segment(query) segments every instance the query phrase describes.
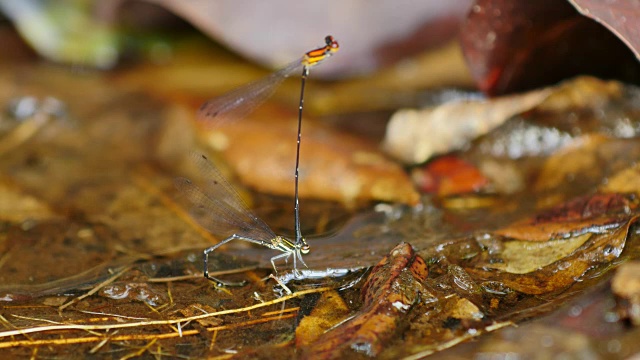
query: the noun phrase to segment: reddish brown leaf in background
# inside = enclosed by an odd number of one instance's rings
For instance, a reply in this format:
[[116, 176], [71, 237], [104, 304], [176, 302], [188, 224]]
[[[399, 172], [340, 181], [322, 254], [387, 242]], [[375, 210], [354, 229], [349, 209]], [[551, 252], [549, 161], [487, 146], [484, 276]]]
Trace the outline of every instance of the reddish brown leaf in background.
[[413, 172], [413, 178], [421, 191], [438, 194], [440, 196], [468, 193], [478, 191], [488, 184], [487, 178], [473, 165], [453, 155], [440, 157], [429, 163], [424, 167]]
[[532, 241], [546, 241], [550, 239], [566, 237], [592, 231], [599, 232], [599, 229], [616, 227], [628, 219], [631, 210], [637, 207], [635, 195], [619, 194], [611, 193], [609, 194], [598, 194], [580, 197], [554, 207], [531, 218], [517, 222], [494, 232], [496, 234], [510, 238]]
[[608, 30], [594, 21], [582, 16], [567, 2], [552, 0], [529, 1], [523, 0], [477, 0], [461, 30], [461, 43], [470, 68], [479, 88], [490, 95], [495, 95], [524, 90], [542, 86], [579, 74], [591, 74], [606, 78], [613, 77], [637, 82], [640, 66], [630, 50]]
[[419, 293], [424, 292], [422, 282], [426, 279], [428, 271], [424, 260], [416, 254], [411, 245], [407, 243], [401, 243], [392, 249], [390, 253], [374, 267], [361, 290], [364, 301], [364, 305], [359, 313], [350, 321], [325, 334], [318, 339], [309, 347], [304, 349], [301, 358], [326, 359], [347, 357], [349, 349], [370, 356], [375, 356], [382, 351], [397, 331], [401, 320], [405, 318], [419, 297]]
[[637, 23], [640, 21], [640, 2], [636, 1], [620, 0], [610, 0], [606, 1], [598, 0], [569, 0], [579, 12], [588, 17], [592, 18], [601, 23], [620, 38], [635, 54], [638, 59], [640, 59], [640, 28]]

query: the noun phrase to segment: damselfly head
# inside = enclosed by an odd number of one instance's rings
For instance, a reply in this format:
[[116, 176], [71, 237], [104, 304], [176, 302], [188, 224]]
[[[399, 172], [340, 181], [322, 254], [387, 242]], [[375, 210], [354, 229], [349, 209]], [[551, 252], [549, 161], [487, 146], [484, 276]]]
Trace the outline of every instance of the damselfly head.
[[306, 242], [304, 238], [301, 238], [301, 241], [302, 243], [300, 247], [300, 252], [303, 254], [308, 254], [310, 251], [310, 247]]
[[339, 49], [339, 45], [337, 41], [335, 40], [333, 36], [329, 35], [325, 37], [326, 47], [326, 48], [332, 54], [338, 51]]

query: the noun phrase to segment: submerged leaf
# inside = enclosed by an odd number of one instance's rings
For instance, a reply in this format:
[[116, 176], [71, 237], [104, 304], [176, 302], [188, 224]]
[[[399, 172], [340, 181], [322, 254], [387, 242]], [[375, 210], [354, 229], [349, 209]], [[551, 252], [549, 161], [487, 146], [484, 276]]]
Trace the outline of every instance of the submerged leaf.
[[[619, 257], [624, 249], [631, 225], [636, 222], [638, 216], [628, 217], [624, 223], [615, 230], [600, 234], [594, 234], [582, 245], [567, 256], [537, 270], [525, 274], [502, 272], [495, 270], [490, 270], [491, 266], [495, 268], [494, 259], [488, 258], [472, 268], [467, 268], [468, 272], [478, 277], [498, 281], [511, 288], [526, 294], [542, 294], [563, 291], [581, 279], [592, 268], [610, 263]], [[519, 261], [518, 257], [506, 260]]]
[[337, 291], [329, 291], [322, 294], [316, 305], [310, 314], [302, 319], [296, 330], [296, 346], [301, 347], [310, 345], [326, 331], [340, 322], [348, 315], [349, 309]]
[[631, 215], [630, 211], [637, 207], [637, 201], [634, 195], [610, 193], [579, 197], [549, 209], [531, 218], [516, 222], [506, 227], [492, 232], [495, 234], [510, 238], [528, 241], [545, 241], [558, 238], [565, 238], [586, 233], [599, 233], [611, 228], [615, 228], [626, 222]]
[[551, 264], [561, 259], [570, 254], [587, 241], [593, 235], [588, 233], [567, 239], [557, 240], [552, 240], [544, 242], [517, 241], [508, 241], [504, 243], [504, 248], [497, 257], [501, 261], [494, 261], [486, 267], [498, 269], [511, 273], [518, 274], [526, 274]]

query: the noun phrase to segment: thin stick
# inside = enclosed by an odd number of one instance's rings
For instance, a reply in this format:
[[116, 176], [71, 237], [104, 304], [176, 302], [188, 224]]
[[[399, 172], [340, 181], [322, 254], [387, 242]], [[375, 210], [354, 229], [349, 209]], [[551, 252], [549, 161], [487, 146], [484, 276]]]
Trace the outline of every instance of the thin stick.
[[140, 356], [150, 348], [157, 340], [157, 338], [154, 338], [146, 345], [137, 351], [129, 354], [119, 359], [122, 360], [127, 360], [136, 357]]
[[292, 307], [294, 308], [289, 308], [281, 310], [272, 311], [263, 313], [261, 316], [265, 317], [277, 314], [279, 315], [285, 313], [292, 312], [296, 312], [300, 310], [300, 307]]
[[[151, 278], [146, 281], [156, 283], [163, 282], [169, 282], [186, 280], [191, 279], [199, 279], [203, 278], [202, 272], [197, 274], [193, 274], [162, 278]], [[216, 276], [230, 274], [240, 273], [257, 269], [257, 266], [249, 266], [245, 267], [233, 269], [223, 270], [208, 273], [211, 276]]]
[[[194, 320], [205, 319], [205, 318], [249, 311], [279, 303], [313, 293], [327, 292], [333, 288], [327, 287], [303, 290], [266, 302], [257, 304], [247, 307], [242, 308], [225, 310], [216, 312], [177, 319], [161, 320], [156, 320], [128, 323], [96, 325], [68, 324], [41, 326], [30, 328], [12, 330], [0, 332], [0, 338], [25, 334], [49, 331], [70, 330], [99, 330], [127, 328], [158, 325], [169, 325]], [[0, 343], [0, 348], [2, 348], [2, 343]]]
[[[104, 340], [104, 336], [90, 336], [92, 337], [74, 338], [62, 338], [35, 340], [24, 340], [0, 342], [0, 348], [6, 348], [22, 346], [64, 345], [94, 342], [98, 342]], [[221, 330], [226, 330], [284, 319], [294, 318], [297, 315], [293, 313], [282, 316], [277, 316], [253, 320], [237, 324], [233, 324], [206, 328], [207, 331], [214, 333]], [[128, 341], [143, 340], [164, 339], [180, 337], [180, 333], [175, 332], [160, 334], [136, 334], [112, 336], [109, 340], [114, 341]], [[187, 330], [182, 332], [182, 337], [200, 334], [200, 330]]]

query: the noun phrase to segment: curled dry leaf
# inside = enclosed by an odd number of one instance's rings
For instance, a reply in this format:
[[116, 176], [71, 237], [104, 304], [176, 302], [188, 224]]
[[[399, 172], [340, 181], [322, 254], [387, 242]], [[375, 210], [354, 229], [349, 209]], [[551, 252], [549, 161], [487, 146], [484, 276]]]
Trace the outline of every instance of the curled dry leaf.
[[[400, 166], [380, 153], [373, 144], [363, 139], [343, 133], [305, 118], [303, 123], [300, 162], [300, 197], [340, 201], [349, 204], [359, 200], [376, 200], [417, 204], [419, 197], [408, 176]], [[281, 113], [275, 115], [270, 119], [247, 118], [240, 122], [223, 124], [208, 132], [207, 137], [208, 144], [222, 152], [224, 158], [234, 169], [243, 183], [259, 191], [274, 194], [292, 196], [294, 191], [293, 180], [296, 146], [297, 123], [293, 117]]]
[[406, 318], [412, 308], [420, 298], [420, 294], [427, 292], [422, 284], [427, 276], [427, 267], [423, 259], [415, 253], [411, 245], [407, 243], [402, 243], [397, 246], [374, 267], [362, 288], [362, 293], [364, 304], [361, 310], [354, 318], [331, 331], [327, 332], [316, 340], [311, 347], [302, 349], [302, 358], [327, 359], [346, 357], [352, 351], [370, 356], [377, 356], [398, 331], [402, 320]]
[[539, 104], [552, 93], [552, 89], [548, 88], [527, 93], [488, 100], [470, 100], [446, 103], [439, 106], [420, 110], [408, 109], [400, 110], [394, 114], [388, 124], [384, 142], [384, 149], [391, 155], [408, 164], [422, 163], [435, 155], [463, 148], [469, 141], [494, 129], [513, 116], [531, 109]]

